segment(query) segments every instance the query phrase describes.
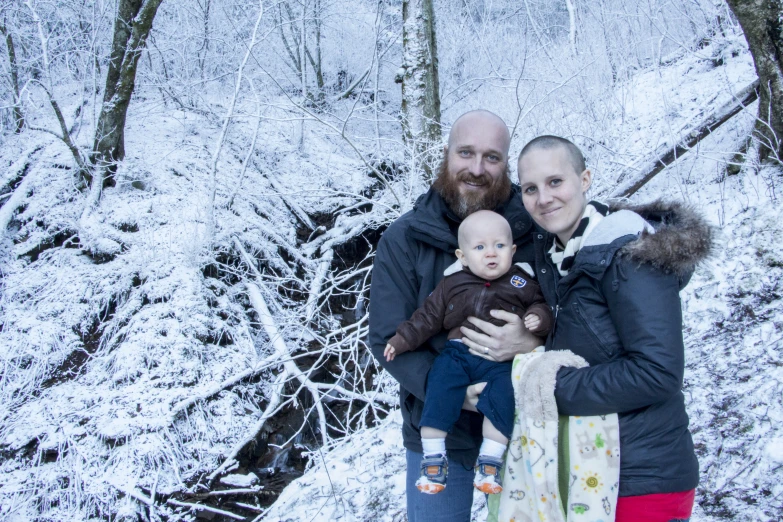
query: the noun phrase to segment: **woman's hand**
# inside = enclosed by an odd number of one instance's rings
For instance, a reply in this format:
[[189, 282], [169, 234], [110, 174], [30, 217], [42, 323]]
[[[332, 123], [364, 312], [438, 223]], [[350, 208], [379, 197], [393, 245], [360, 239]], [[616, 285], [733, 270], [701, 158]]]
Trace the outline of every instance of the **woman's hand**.
[[467, 388], [462, 408], [463, 409], [475, 412], [477, 412], [477, 405], [480, 393], [482, 392], [487, 383], [485, 382], [481, 382], [468, 386]]
[[468, 317], [468, 321], [482, 331], [481, 332], [464, 327], [460, 327], [463, 335], [462, 341], [467, 345], [471, 353], [489, 360], [498, 361], [506, 361], [511, 360], [518, 354], [530, 352], [541, 344], [541, 340], [526, 329], [522, 318], [515, 314], [501, 310], [492, 310], [489, 315], [506, 322], [502, 327], [474, 317]]

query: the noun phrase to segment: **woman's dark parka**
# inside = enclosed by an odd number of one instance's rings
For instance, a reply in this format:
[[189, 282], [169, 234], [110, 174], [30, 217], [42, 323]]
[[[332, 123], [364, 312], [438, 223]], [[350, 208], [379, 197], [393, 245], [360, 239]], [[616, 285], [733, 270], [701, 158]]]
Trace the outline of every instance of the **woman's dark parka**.
[[[609, 214], [587, 238], [567, 276], [561, 277], [545, 253], [554, 237], [540, 230], [536, 235], [537, 276], [547, 302], [555, 308], [555, 324], [547, 344], [547, 350], [570, 350], [586, 359], [590, 367], [580, 369], [564, 368], [558, 373], [555, 394], [560, 414], [585, 416], [618, 413], [620, 421], [620, 497], [692, 490], [698, 483], [699, 470], [688, 425], [683, 396], [684, 350], [679, 292], [687, 283], [696, 265], [709, 255], [713, 231], [702, 218], [683, 205], [656, 202], [645, 206], [625, 207], [639, 215], [654, 228], [655, 233], [627, 234], [622, 216], [636, 217], [629, 213]], [[606, 240], [591, 243], [596, 233]]]

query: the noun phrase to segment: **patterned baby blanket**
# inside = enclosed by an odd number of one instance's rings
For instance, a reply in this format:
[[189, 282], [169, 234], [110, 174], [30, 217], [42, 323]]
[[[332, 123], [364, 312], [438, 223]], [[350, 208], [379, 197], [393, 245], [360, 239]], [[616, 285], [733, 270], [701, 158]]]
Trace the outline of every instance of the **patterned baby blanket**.
[[498, 495], [490, 495], [488, 522], [614, 522], [618, 490], [620, 458], [618, 418], [616, 414], [588, 417], [558, 416], [554, 394], [556, 373], [562, 367], [588, 367], [585, 360], [569, 351], [549, 351], [518, 355], [513, 362], [512, 378], [514, 383], [516, 406], [515, 421], [503, 472], [503, 491]]

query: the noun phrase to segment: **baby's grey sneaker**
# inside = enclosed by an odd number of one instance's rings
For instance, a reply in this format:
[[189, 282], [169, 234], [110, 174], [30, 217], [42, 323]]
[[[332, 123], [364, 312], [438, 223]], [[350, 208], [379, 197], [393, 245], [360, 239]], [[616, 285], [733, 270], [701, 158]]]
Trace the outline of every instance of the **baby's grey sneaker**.
[[476, 472], [474, 479], [474, 487], [485, 494], [497, 494], [503, 490], [500, 477], [500, 473], [503, 463], [501, 459], [485, 455], [479, 455], [475, 468]]
[[444, 490], [446, 486], [446, 482], [448, 467], [448, 463], [446, 455], [438, 454], [436, 455], [424, 456], [421, 462], [421, 474], [419, 478], [416, 482], [416, 486], [419, 491], [428, 494], [435, 494]]

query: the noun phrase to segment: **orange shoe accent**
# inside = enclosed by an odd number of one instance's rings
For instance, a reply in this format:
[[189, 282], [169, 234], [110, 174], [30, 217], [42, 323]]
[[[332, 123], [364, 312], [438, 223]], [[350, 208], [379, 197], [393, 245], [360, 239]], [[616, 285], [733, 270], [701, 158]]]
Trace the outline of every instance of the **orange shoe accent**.
[[500, 485], [493, 483], [484, 483], [480, 484], [474, 484], [475, 488], [483, 493], [488, 494], [496, 494], [500, 493], [504, 489]]
[[435, 494], [439, 493], [445, 489], [445, 486], [441, 484], [431, 483], [426, 483], [424, 484], [417, 484], [417, 489], [423, 493], [428, 494]]

